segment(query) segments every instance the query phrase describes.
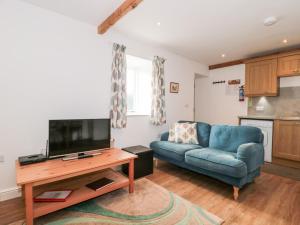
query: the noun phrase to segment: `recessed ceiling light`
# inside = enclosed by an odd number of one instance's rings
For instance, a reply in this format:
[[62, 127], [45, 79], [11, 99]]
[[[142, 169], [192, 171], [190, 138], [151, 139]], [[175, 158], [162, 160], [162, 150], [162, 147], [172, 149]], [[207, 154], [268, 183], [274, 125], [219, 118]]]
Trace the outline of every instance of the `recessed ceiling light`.
[[289, 40], [285, 39], [282, 41], [284, 44], [288, 43], [288, 41]]
[[161, 26], [161, 23], [159, 22], [157, 22], [157, 26]]
[[265, 26], [271, 26], [277, 23], [278, 21], [278, 19], [276, 17], [272, 16], [270, 17], [265, 18], [264, 23]]
[[222, 54], [221, 57], [224, 58], [226, 57], [226, 54]]

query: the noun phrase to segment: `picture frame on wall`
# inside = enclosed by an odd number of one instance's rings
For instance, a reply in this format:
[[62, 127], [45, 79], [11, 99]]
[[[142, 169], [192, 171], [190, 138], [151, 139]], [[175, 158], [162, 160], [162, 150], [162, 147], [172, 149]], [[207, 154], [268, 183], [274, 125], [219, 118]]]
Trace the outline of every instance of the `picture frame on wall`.
[[179, 83], [171, 82], [170, 83], [170, 93], [179, 93]]

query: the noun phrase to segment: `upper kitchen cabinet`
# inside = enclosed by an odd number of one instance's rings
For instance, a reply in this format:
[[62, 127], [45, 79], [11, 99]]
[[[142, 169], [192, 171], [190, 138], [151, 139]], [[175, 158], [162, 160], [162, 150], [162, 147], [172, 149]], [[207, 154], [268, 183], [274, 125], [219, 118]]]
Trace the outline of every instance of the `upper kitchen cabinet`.
[[278, 58], [278, 77], [292, 76], [296, 76], [300, 75], [300, 51], [297, 51], [293, 52], [284, 54], [280, 54]]
[[277, 57], [265, 57], [263, 58], [258, 58], [254, 60], [248, 60], [246, 63], [246, 70], [245, 91], [245, 95], [249, 97], [254, 96], [278, 96], [278, 89], [277, 66]]

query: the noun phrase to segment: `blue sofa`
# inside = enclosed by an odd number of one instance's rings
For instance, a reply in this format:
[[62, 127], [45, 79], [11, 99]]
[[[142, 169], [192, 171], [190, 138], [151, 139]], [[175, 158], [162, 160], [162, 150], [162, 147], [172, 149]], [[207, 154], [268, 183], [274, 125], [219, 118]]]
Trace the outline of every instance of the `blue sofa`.
[[260, 175], [260, 168], [264, 161], [263, 135], [260, 129], [254, 127], [242, 126], [211, 125], [197, 121], [197, 132], [199, 145], [174, 143], [168, 141], [168, 132], [163, 134], [160, 141], [155, 141], [150, 144], [150, 148], [154, 150], [154, 157], [161, 160], [167, 161], [178, 166], [191, 170], [195, 172], [210, 176], [233, 186], [234, 199], [238, 199], [238, 191], [246, 184], [252, 182], [256, 177]]

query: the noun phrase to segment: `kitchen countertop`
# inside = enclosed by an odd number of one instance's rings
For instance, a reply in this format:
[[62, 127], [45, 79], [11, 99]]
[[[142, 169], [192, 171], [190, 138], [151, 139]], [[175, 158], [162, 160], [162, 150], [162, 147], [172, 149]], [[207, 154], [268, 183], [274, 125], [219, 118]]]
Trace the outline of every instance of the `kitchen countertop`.
[[300, 121], [300, 117], [292, 117], [276, 116], [260, 116], [252, 115], [254, 116], [249, 115], [247, 116], [239, 116], [239, 119], [247, 119], [264, 120], [281, 120], [296, 121]]

